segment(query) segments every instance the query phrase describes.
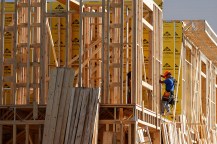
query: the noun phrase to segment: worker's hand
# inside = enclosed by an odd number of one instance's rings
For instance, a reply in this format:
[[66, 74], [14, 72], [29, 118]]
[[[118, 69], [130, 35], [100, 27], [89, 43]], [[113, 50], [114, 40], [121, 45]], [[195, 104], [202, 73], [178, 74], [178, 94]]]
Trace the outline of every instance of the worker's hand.
[[159, 80], [159, 83], [162, 83], [164, 81]]

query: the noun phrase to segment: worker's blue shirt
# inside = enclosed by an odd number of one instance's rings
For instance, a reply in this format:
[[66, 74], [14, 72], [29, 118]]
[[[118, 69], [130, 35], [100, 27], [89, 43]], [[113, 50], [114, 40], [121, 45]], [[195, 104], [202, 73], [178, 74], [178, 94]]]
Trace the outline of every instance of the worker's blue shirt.
[[171, 78], [168, 78], [164, 80], [164, 82], [166, 85], [166, 91], [171, 92], [169, 91], [174, 91], [174, 80], [171, 76]]

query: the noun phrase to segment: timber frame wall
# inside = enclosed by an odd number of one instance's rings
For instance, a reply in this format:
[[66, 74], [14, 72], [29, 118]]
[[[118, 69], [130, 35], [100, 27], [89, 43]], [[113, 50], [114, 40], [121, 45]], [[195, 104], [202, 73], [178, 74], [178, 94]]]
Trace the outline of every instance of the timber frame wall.
[[[162, 10], [151, 0], [126, 1], [122, 0], [117, 0], [107, 1], [103, 0], [98, 3], [84, 2], [81, 0], [80, 4], [72, 0], [60, 1], [67, 6], [63, 11], [47, 11], [47, 0], [15, 0], [15, 10], [13, 14], [13, 20], [10, 25], [5, 25], [5, 17], [6, 13], [4, 9], [5, 0], [1, 0], [1, 22], [0, 73], [0, 142], [19, 143], [17, 142], [34, 143], [41, 143], [42, 139], [47, 97], [47, 90], [49, 82], [50, 69], [54, 67], [70, 67], [74, 68], [76, 77], [74, 85], [81, 87], [101, 87], [101, 100], [99, 120], [99, 143], [112, 141], [115, 137], [116, 142], [133, 144], [145, 140], [150, 140], [154, 143], [160, 143], [161, 139], [160, 131], [162, 122], [170, 122], [160, 116], [161, 87], [158, 82], [160, 78], [162, 63]], [[208, 26], [198, 23], [193, 23], [201, 26], [200, 33], [201, 39], [205, 39], [205, 41], [197, 41], [192, 23], [186, 20], [186, 26], [184, 30], [182, 65], [183, 70], [182, 79], [185, 84], [182, 89], [183, 93], [183, 112], [180, 118], [182, 119], [186, 118], [188, 123], [196, 125], [203, 123], [210, 129], [215, 130], [216, 120], [216, 76], [217, 74], [215, 66], [216, 62], [215, 56], [211, 55], [212, 52], [202, 49], [203, 45], [209, 45], [209, 47], [216, 47], [216, 38], [211, 30]], [[65, 25], [62, 29], [65, 30], [64, 37], [65, 42], [64, 57], [57, 53], [50, 23], [52, 18], [64, 19]], [[74, 55], [71, 51], [75, 48], [71, 40], [73, 36], [70, 32], [74, 30], [71, 25], [72, 17], [79, 14], [79, 55]], [[148, 52], [148, 63], [145, 64], [143, 46], [143, 31], [148, 32], [149, 43]], [[4, 43], [8, 32], [13, 36], [12, 43], [13, 47], [11, 55], [7, 57]], [[132, 71], [131, 90], [131, 102], [127, 103], [127, 92], [129, 88], [127, 77], [127, 73]], [[58, 40], [61, 40], [60, 33], [61, 26], [59, 22], [57, 27], [58, 35]], [[5, 84], [10, 84], [10, 94], [6, 97], [4, 93], [9, 89]], [[51, 65], [49, 55], [53, 55], [55, 63]], [[10, 75], [4, 73], [6, 68], [11, 68]], [[60, 51], [61, 47], [61, 43], [59, 41], [56, 48]], [[189, 108], [194, 109], [189, 112]], [[207, 32], [210, 36], [206, 36]], [[200, 103], [199, 107], [196, 103]], [[144, 104], [146, 100], [148, 103]]]
[[[160, 107], [160, 86], [158, 82], [161, 70], [161, 66], [162, 54], [161, 50], [162, 44], [162, 11], [152, 0], [142, 1], [143, 0], [126, 2], [122, 0], [107, 1], [103, 0], [97, 4], [80, 1], [80, 13], [79, 11], [79, 4], [75, 1], [62, 1], [66, 4], [66, 9], [62, 11], [47, 11], [47, 1], [37, 0], [15, 0], [14, 5], [13, 19], [10, 25], [5, 26], [5, 1], [1, 0], [1, 38], [0, 61], [1, 66], [0, 73], [1, 80], [0, 83], [0, 104], [1, 110], [0, 133], [0, 142], [6, 142], [16, 143], [20, 141], [40, 143], [42, 139], [42, 133], [44, 120], [50, 69], [53, 67], [73, 67], [77, 76], [76, 86], [83, 87], [101, 87], [102, 92], [101, 101], [102, 114], [99, 122], [101, 126], [99, 131], [120, 133], [119, 140], [123, 143], [126, 130], [133, 135], [128, 137], [129, 143], [136, 143], [137, 131], [142, 128], [147, 131], [147, 126], [160, 130], [160, 115], [158, 115]], [[49, 22], [53, 18], [63, 18], [65, 22], [65, 56], [62, 64], [60, 61], [61, 56], [55, 49]], [[80, 21], [79, 19], [80, 34], [79, 40], [80, 50], [79, 55], [72, 56], [71, 51], [73, 48], [70, 32], [72, 28], [70, 24], [72, 14], [80, 14]], [[145, 29], [148, 33], [149, 37], [149, 63], [145, 66], [143, 51], [143, 32]], [[13, 49], [10, 57], [6, 57], [4, 42], [7, 32], [12, 33], [12, 39]], [[128, 89], [126, 72], [132, 71], [131, 96], [131, 103], [127, 103], [127, 91]], [[5, 95], [6, 88], [3, 85], [8, 82], [10, 86], [10, 95]], [[143, 102], [147, 98], [151, 101], [145, 110]], [[3, 73], [8, 66], [12, 71], [8, 76]], [[53, 55], [55, 63], [54, 65], [50, 64], [49, 55]], [[106, 119], [107, 112], [111, 114], [112, 119]], [[145, 72], [148, 65], [148, 73]], [[103, 136], [98, 138], [102, 140]]]
[[[216, 111], [217, 101], [216, 97], [217, 91], [216, 87], [217, 81], [216, 55], [217, 41], [217, 37], [206, 21], [202, 20], [183, 21], [183, 29], [184, 39], [183, 44], [182, 69], [183, 70], [182, 77], [183, 86], [182, 88], [183, 94], [182, 109], [183, 115], [185, 115], [189, 123], [201, 123], [205, 122], [209, 129], [216, 129]], [[191, 111], [188, 110], [191, 109]]]

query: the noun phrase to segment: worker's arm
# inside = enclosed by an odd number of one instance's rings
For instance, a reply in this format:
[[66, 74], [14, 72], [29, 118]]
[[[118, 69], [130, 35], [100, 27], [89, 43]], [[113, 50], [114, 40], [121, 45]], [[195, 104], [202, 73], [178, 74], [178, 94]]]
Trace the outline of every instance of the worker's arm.
[[159, 79], [159, 83], [164, 83], [164, 81], [160, 80]]

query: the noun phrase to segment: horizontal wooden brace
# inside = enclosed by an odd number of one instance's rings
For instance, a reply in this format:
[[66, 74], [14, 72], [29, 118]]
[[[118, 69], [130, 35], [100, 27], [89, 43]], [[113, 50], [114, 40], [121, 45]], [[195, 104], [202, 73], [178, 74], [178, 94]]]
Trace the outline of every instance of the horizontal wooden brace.
[[0, 123], [0, 125], [24, 125], [28, 124], [33, 125], [37, 125], [44, 124], [44, 120], [1, 120]]
[[80, 16], [85, 17], [102, 17], [102, 12], [85, 12]]
[[153, 31], [153, 26], [147, 21], [143, 18], [142, 17], [142, 21], [144, 25], [144, 27], [151, 31]]

